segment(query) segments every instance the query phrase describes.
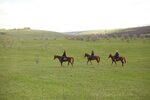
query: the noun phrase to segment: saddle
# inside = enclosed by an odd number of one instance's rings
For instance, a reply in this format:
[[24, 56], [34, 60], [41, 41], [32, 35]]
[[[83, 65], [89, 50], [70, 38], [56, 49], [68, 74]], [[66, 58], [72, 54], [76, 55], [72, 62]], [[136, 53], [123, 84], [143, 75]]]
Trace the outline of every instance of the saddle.
[[96, 57], [92, 55], [88, 57], [91, 59], [94, 59]]
[[119, 57], [114, 59], [117, 61], [119, 61]]
[[63, 61], [67, 60], [67, 57], [62, 57], [62, 60], [65, 60]]

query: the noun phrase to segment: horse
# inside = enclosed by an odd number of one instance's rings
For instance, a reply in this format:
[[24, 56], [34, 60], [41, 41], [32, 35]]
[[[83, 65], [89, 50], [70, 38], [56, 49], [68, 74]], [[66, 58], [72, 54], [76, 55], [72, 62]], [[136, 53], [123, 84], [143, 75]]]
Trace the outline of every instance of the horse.
[[91, 63], [92, 60], [96, 60], [98, 64], [100, 61], [100, 57], [98, 56], [93, 56], [93, 58], [90, 54], [86, 53], [85, 53], [84, 57], [87, 57], [87, 63], [88, 65], [89, 60], [92, 65], [92, 61]]
[[121, 61], [123, 67], [125, 62], [126, 64], [126, 58], [121, 56], [116, 60], [114, 56], [110, 53], [108, 57], [109, 58], [113, 59], [112, 60], [111, 66], [112, 65], [114, 61], [116, 65], [117, 64], [116, 61]]
[[74, 58], [72, 57], [66, 57], [66, 59], [62, 59], [64, 58], [62, 56], [54, 55], [54, 60], [57, 58], [61, 64], [62, 67], [63, 62], [68, 62], [68, 66], [70, 63], [73, 67], [74, 62]]

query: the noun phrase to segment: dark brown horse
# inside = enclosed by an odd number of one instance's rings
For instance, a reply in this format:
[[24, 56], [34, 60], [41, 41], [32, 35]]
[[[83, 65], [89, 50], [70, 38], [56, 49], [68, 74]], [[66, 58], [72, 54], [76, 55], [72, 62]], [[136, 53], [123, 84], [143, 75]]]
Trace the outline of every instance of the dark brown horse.
[[73, 67], [74, 62], [74, 58], [72, 57], [66, 57], [66, 59], [62, 59], [64, 58], [62, 56], [54, 55], [54, 60], [57, 58], [61, 64], [62, 67], [63, 62], [68, 62], [68, 66], [70, 63]]
[[110, 55], [107, 57], [112, 59], [112, 64], [110, 65], [112, 65], [114, 61], [116, 65], [117, 63], [115, 62], [120, 61], [121, 61], [123, 67], [124, 63], [126, 63], [126, 61], [125, 57], [121, 57], [121, 56], [116, 60], [114, 56], [112, 54], [108, 54]]
[[92, 65], [92, 61], [91, 63], [92, 60], [96, 60], [98, 64], [100, 61], [100, 57], [98, 56], [93, 56], [93, 58], [90, 54], [86, 53], [85, 53], [84, 57], [87, 57], [87, 63], [88, 65], [89, 60]]

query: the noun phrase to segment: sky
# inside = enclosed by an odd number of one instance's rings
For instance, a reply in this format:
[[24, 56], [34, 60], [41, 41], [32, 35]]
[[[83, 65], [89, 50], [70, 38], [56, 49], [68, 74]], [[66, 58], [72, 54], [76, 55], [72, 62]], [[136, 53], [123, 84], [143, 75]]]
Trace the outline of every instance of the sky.
[[88, 30], [107, 29], [126, 28], [139, 26], [150, 25], [150, 0], [0, 0], [0, 29], [3, 28], [7, 29], [18, 28], [29, 27], [33, 29], [47, 30], [52, 31], [62, 32], [77, 31]]

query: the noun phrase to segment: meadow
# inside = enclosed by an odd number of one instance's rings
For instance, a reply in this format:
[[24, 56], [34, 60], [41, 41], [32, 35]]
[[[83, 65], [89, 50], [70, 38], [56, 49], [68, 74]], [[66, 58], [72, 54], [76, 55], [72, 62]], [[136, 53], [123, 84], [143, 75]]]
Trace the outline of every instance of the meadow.
[[[145, 38], [141, 39], [133, 39], [129, 42], [121, 40], [121, 38], [100, 39], [94, 42], [90, 41], [86, 41], [68, 40], [62, 35], [58, 33], [49, 32], [41, 31], [26, 31], [20, 32], [12, 31], [5, 34], [0, 34], [0, 100], [149, 100], [150, 98], [150, 40]], [[74, 66], [67, 66], [67, 63], [64, 63], [62, 68], [58, 60], [54, 60], [54, 54], [61, 55], [65, 49], [68, 56], [73, 56], [75, 59]], [[107, 59], [110, 53], [114, 54], [116, 49], [118, 49], [121, 56], [125, 56], [127, 61], [127, 62], [123, 68], [120, 62], [117, 62], [117, 65], [111, 65], [111, 59]], [[95, 55], [100, 55], [101, 59], [99, 65], [94, 60], [92, 65], [86, 65], [87, 59], [83, 57], [85, 52], [90, 53], [94, 49]]]

